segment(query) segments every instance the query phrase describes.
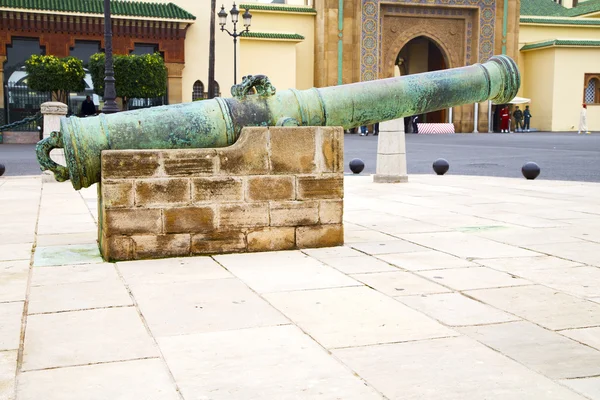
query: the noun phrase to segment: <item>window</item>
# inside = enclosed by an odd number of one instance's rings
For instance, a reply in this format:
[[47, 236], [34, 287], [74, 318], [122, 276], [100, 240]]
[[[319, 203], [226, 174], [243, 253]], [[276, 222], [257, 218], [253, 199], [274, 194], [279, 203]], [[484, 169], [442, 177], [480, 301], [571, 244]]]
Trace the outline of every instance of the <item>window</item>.
[[70, 56], [72, 56], [81, 59], [85, 67], [87, 67], [89, 60], [92, 55], [96, 53], [100, 53], [100, 41], [85, 41], [75, 40], [75, 46], [70, 48]]
[[214, 97], [219, 97], [220, 95], [220, 87], [217, 81], [214, 81]]
[[194, 83], [193, 88], [192, 101], [194, 101], [199, 100], [204, 98], [204, 87], [203, 83], [199, 80], [198, 80]]
[[159, 51], [158, 46], [157, 44], [135, 43], [134, 46], [134, 50], [130, 51], [130, 54], [137, 55], [153, 54]]
[[584, 89], [584, 103], [589, 104], [600, 104], [600, 74], [585, 74]]

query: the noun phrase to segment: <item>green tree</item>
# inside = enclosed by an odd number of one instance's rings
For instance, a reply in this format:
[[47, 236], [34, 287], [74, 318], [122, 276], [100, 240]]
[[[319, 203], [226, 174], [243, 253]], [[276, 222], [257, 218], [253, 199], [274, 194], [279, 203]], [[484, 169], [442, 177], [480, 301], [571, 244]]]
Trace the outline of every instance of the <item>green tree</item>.
[[82, 61], [74, 57], [59, 58], [51, 55], [46, 56], [32, 55], [25, 63], [27, 75], [27, 85], [33, 90], [44, 92], [51, 92], [54, 99], [66, 104], [69, 92], [80, 92], [84, 90], [85, 86], [84, 80], [85, 74]]
[[[127, 109], [129, 99], [134, 98], [153, 98], [162, 96], [166, 94], [167, 86], [167, 71], [163, 59], [159, 53], [138, 56], [136, 55], [114, 55], [115, 86], [117, 97], [122, 98], [124, 108]], [[89, 64], [89, 69], [92, 79], [95, 93], [101, 96], [104, 94], [105, 62], [105, 58], [104, 53], [98, 53], [91, 56]]]

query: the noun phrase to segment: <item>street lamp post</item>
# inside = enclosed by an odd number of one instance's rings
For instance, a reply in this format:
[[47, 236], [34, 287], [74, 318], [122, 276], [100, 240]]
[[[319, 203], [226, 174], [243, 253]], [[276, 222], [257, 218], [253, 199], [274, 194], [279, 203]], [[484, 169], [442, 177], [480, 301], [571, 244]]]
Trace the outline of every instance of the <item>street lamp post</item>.
[[116, 102], [116, 94], [113, 61], [112, 36], [110, 0], [104, 0], [104, 14], [105, 36], [105, 68], [104, 91], [104, 105], [102, 111], [104, 113], [115, 113], [120, 111]]
[[219, 19], [219, 23], [221, 30], [226, 32], [233, 38], [234, 48], [234, 84], [237, 84], [237, 54], [236, 52], [237, 38], [248, 32], [251, 24], [251, 20], [252, 16], [249, 11], [249, 9], [245, 9], [245, 13], [243, 15], [243, 21], [245, 29], [238, 33], [236, 28], [239, 18], [239, 11], [235, 3], [233, 3], [233, 7], [230, 11], [231, 17], [233, 24], [233, 33], [226, 29], [225, 25], [227, 21], [227, 15], [228, 15], [223, 6], [222, 7], [218, 14]]

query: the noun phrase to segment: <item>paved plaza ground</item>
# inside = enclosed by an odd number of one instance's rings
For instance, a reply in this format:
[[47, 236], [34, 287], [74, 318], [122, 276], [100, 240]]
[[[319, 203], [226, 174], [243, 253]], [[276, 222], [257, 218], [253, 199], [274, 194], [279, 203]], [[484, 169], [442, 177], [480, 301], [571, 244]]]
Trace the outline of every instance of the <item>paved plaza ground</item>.
[[[510, 177], [521, 177], [520, 168], [527, 161], [536, 161], [542, 168], [542, 173], [538, 179], [584, 181], [600, 182], [600, 134], [580, 135], [573, 133], [514, 133], [507, 134], [406, 135], [407, 159], [408, 173], [413, 174], [427, 174], [432, 173], [431, 165], [436, 158], [445, 158], [452, 164], [449, 174]], [[0, 145], [0, 162], [7, 165], [7, 176], [40, 174], [39, 167], [35, 158], [34, 145]], [[365, 174], [375, 173], [377, 146], [377, 137], [372, 136], [362, 137], [356, 134], [345, 134], [345, 158], [346, 172], [350, 173], [347, 165], [352, 158], [361, 158], [365, 163]]]
[[75, 192], [69, 183], [42, 183], [39, 177], [0, 177], [0, 399], [36, 400], [301, 399], [358, 399], [555, 400], [600, 399], [600, 184], [591, 183], [457, 176], [410, 175], [408, 184], [373, 184], [369, 176], [345, 177], [345, 247], [104, 264], [96, 247], [96, 188]]

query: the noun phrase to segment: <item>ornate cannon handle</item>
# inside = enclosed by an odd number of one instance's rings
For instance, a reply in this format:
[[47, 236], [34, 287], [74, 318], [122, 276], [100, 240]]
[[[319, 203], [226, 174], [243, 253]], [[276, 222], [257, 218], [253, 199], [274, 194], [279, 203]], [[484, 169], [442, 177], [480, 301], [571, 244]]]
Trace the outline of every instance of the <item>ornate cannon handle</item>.
[[52, 132], [50, 136], [37, 143], [36, 150], [37, 157], [42, 171], [49, 170], [53, 172], [57, 181], [62, 182], [70, 179], [69, 171], [67, 167], [58, 164], [51, 159], [50, 154], [51, 150], [59, 148], [63, 148], [62, 135], [58, 132]]
[[276, 93], [276, 89], [271, 83], [268, 77], [264, 75], [250, 75], [242, 77], [242, 83], [232, 86], [231, 91], [232, 96], [239, 99], [243, 99], [253, 88], [259, 96], [272, 96]]

